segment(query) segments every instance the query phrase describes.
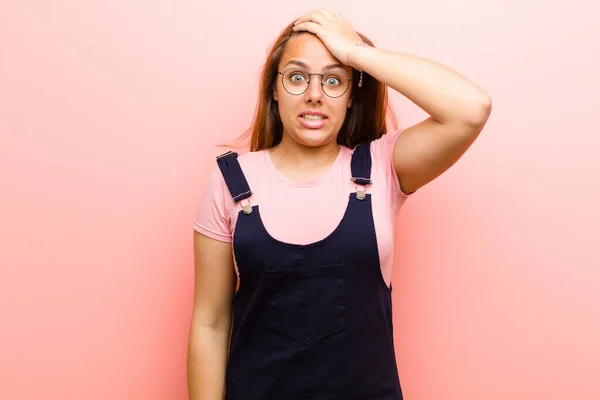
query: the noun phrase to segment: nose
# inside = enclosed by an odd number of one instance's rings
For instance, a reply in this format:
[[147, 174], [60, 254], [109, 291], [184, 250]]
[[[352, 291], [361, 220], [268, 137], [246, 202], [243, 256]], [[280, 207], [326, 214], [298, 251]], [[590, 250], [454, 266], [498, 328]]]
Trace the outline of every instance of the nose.
[[321, 102], [324, 94], [321, 85], [321, 75], [311, 75], [310, 77], [309, 86], [305, 93], [305, 100], [308, 102]]

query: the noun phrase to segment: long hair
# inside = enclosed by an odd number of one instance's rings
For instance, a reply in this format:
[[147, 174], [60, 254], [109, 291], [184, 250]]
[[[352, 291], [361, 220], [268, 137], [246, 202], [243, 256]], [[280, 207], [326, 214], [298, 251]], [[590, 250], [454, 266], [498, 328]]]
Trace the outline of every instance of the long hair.
[[[363, 71], [363, 86], [358, 88], [359, 72], [353, 68], [352, 79], [352, 106], [348, 109], [345, 119], [337, 137], [337, 143], [346, 147], [353, 148], [360, 143], [367, 142], [380, 138], [390, 128], [397, 129], [397, 121], [392, 107], [388, 99], [387, 87]], [[267, 58], [262, 70], [259, 89], [259, 99], [251, 127], [239, 139], [246, 142], [250, 141], [250, 151], [258, 151], [271, 148], [280, 143], [283, 133], [283, 127], [276, 101], [273, 98], [273, 92], [278, 76], [278, 67], [288, 41], [292, 38], [301, 34], [310, 34], [306, 32], [297, 32], [293, 30], [294, 23], [292, 21], [281, 33], [269, 50]], [[373, 42], [363, 34], [358, 33], [362, 40], [374, 48]]]

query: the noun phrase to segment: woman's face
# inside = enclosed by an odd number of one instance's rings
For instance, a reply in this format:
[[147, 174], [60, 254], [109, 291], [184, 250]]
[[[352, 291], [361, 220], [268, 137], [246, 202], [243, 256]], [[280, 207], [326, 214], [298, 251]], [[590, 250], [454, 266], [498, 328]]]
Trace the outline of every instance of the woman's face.
[[[346, 79], [352, 77], [352, 68], [343, 65], [336, 59], [332, 55], [318, 37], [312, 34], [305, 33], [294, 37], [289, 40], [280, 61], [278, 71], [283, 72], [288, 70], [286, 76], [278, 75], [273, 96], [277, 103], [283, 126], [284, 139], [291, 139], [304, 146], [317, 147], [336, 142], [336, 137], [343, 123], [348, 109], [351, 105], [351, 96], [352, 84]], [[325, 85], [325, 89], [330, 95], [338, 96], [347, 84], [347, 90], [339, 97], [333, 98], [324, 93], [321, 83], [322, 78]], [[302, 94], [294, 95], [289, 92], [298, 93], [305, 87], [307, 79], [311, 79], [308, 87]], [[324, 74], [323, 78], [317, 75], [308, 76], [309, 73]]]

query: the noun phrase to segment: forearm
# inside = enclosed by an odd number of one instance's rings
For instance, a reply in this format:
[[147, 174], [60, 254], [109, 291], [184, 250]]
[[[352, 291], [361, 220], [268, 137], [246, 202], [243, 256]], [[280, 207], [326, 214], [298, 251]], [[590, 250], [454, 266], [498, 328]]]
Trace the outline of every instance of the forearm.
[[187, 374], [188, 386], [189, 400], [222, 400], [224, 396], [225, 374], [227, 362], [228, 352], [229, 331], [220, 330], [207, 326], [197, 326], [191, 328], [188, 350]]
[[484, 90], [458, 73], [449, 68], [435, 62], [415, 56], [392, 52], [367, 46], [354, 46], [349, 53], [349, 62], [354, 68], [364, 71], [386, 85], [397, 91], [409, 99], [440, 123], [459, 123], [476, 124], [487, 118], [487, 110], [490, 104], [489, 96]]

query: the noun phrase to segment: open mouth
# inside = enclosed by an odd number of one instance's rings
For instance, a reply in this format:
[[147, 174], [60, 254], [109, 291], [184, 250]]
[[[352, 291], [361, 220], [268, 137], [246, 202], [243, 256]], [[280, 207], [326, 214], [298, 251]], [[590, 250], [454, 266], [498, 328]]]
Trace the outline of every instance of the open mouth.
[[307, 114], [301, 114], [298, 118], [299, 122], [304, 128], [311, 129], [318, 129], [323, 128], [327, 123], [328, 119], [329, 118], [323, 115]]
[[327, 118], [319, 115], [317, 115], [305, 114], [301, 116], [304, 120], [309, 121], [321, 121]]

